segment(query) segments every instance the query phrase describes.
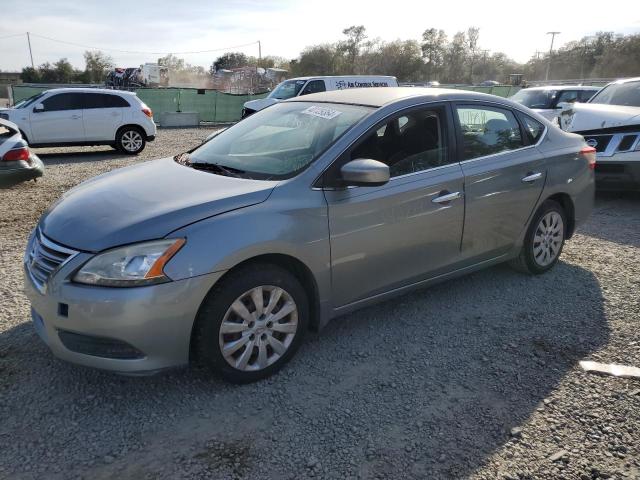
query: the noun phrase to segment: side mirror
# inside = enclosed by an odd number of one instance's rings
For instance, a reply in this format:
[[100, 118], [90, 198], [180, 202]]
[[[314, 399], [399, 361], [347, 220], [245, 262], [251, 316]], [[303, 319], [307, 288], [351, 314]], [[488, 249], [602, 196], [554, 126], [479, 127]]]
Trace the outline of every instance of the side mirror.
[[33, 111], [36, 112], [43, 112], [44, 110], [44, 105], [41, 103], [39, 103], [35, 105]]
[[377, 160], [367, 159], [357, 159], [349, 162], [342, 166], [340, 170], [342, 183], [346, 186], [378, 186], [386, 184], [390, 178], [389, 166]]

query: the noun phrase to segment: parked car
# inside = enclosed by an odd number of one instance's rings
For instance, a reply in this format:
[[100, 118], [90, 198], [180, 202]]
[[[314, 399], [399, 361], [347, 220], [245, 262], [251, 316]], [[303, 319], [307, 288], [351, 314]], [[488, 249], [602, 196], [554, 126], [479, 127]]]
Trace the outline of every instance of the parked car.
[[533, 87], [522, 89], [510, 98], [512, 100], [532, 109], [550, 121], [555, 121], [559, 116], [563, 104], [570, 103], [581, 103], [586, 102], [596, 93], [600, 90], [600, 87], [586, 86], [572, 86], [562, 85], [560, 86], [551, 86]]
[[561, 113], [561, 127], [565, 130], [583, 135], [589, 145], [595, 148], [597, 152], [596, 182], [599, 189], [622, 190], [640, 190], [640, 77], [616, 81], [607, 85], [585, 104], [567, 106]]
[[44, 166], [42, 162], [29, 148], [26, 141], [22, 138], [17, 125], [6, 120], [0, 119], [0, 187], [6, 187], [27, 180], [35, 179], [42, 176], [44, 172]]
[[398, 83], [396, 77], [386, 76], [319, 76], [317, 77], [302, 77], [290, 79], [279, 84], [266, 98], [253, 100], [245, 102], [242, 112], [242, 118], [261, 110], [280, 101], [300, 96], [327, 91], [355, 88], [386, 87], [397, 87]]
[[556, 265], [565, 241], [591, 212], [594, 194], [594, 152], [579, 135], [567, 134], [516, 102], [480, 93], [429, 88], [377, 88], [327, 92], [284, 101], [246, 118], [190, 152], [106, 173], [69, 191], [43, 215], [30, 237], [24, 258], [25, 286], [36, 330], [57, 356], [71, 362], [119, 372], [140, 373], [186, 364], [195, 358], [237, 383], [251, 381], [273, 374], [294, 355], [308, 328], [320, 329], [332, 318], [399, 294], [506, 261], [527, 273], [542, 274]]
[[156, 133], [156, 129], [151, 109], [132, 92], [85, 88], [60, 88], [48, 90], [20, 102], [10, 109], [0, 109], [0, 117], [14, 122], [31, 147], [91, 145], [110, 145], [127, 154], [138, 154], [144, 149], [146, 142], [154, 140]]

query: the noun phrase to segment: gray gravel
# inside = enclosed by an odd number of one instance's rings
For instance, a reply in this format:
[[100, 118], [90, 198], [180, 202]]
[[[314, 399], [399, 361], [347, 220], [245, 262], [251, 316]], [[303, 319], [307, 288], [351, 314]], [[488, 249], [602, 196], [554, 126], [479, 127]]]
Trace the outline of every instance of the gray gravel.
[[137, 479], [176, 478], [249, 479], [350, 478], [582, 478], [640, 478], [640, 381], [585, 374], [577, 366], [578, 360], [587, 359], [640, 366], [639, 292], [640, 282], [640, 195], [599, 195], [594, 216], [567, 245], [560, 262], [551, 273], [538, 277], [525, 276], [499, 266], [354, 313], [331, 323], [321, 335], [310, 335], [294, 360], [278, 375], [258, 384], [231, 386], [196, 369], [178, 370], [152, 377], [128, 378], [73, 366], [54, 359], [37, 338], [29, 322], [29, 306], [21, 290], [21, 258], [27, 235], [44, 209], [64, 191], [87, 177], [128, 164], [177, 153], [197, 144], [210, 130], [160, 130], [157, 140], [138, 158], [119, 156], [107, 148], [53, 149], [38, 152], [48, 167], [44, 179], [0, 192], [0, 478], [104, 478]]

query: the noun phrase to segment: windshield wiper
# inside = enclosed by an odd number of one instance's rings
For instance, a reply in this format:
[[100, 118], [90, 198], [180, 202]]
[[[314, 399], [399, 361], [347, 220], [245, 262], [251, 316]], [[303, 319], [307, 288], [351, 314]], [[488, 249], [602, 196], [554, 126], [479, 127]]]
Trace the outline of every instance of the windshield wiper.
[[195, 169], [215, 172], [226, 176], [239, 177], [247, 172], [243, 170], [219, 164], [204, 162], [192, 162], [189, 153], [182, 153], [174, 157], [174, 161], [182, 165], [194, 168]]
[[239, 177], [246, 172], [240, 169], [235, 168], [213, 163], [201, 162], [190, 162], [188, 165], [195, 169], [202, 170], [218, 172], [228, 176]]

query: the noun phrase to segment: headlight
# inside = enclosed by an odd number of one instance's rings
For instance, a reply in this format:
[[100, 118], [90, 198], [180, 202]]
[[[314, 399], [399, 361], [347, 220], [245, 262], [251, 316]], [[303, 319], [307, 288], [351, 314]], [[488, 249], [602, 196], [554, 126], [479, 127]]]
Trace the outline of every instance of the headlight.
[[164, 266], [178, 251], [185, 244], [185, 239], [168, 239], [141, 243], [117, 248], [97, 255], [84, 264], [73, 277], [73, 281], [85, 284], [118, 287], [131, 287], [160, 283], [171, 280], [163, 273]]

